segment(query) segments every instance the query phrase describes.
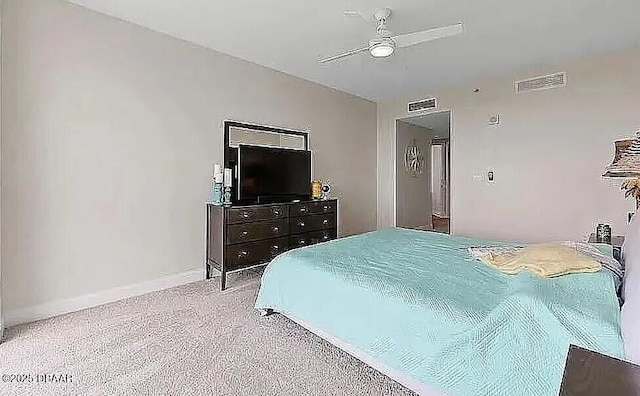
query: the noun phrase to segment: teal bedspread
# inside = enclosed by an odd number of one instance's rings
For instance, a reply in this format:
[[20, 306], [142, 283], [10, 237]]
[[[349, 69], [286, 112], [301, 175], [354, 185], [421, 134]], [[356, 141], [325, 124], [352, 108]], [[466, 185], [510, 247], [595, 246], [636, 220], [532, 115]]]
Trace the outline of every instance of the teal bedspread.
[[624, 357], [619, 325], [619, 309], [612, 276], [606, 269], [597, 273], [568, 275], [545, 280], [529, 273], [505, 275], [469, 258], [466, 248], [470, 246], [510, 246], [506, 244], [404, 229], [386, 229], [294, 250], [280, 255], [265, 270], [256, 304], [259, 309], [269, 308], [297, 318], [312, 326], [348, 343], [389, 366], [450, 395], [558, 395], [569, 343], [617, 357]]

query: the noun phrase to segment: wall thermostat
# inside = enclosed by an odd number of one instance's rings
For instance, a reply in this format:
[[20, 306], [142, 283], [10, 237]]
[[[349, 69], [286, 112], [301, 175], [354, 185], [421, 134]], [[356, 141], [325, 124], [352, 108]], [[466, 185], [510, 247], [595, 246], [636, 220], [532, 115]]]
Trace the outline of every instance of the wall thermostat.
[[487, 178], [488, 182], [492, 183], [494, 180], [494, 172], [492, 171], [488, 171], [487, 174]]

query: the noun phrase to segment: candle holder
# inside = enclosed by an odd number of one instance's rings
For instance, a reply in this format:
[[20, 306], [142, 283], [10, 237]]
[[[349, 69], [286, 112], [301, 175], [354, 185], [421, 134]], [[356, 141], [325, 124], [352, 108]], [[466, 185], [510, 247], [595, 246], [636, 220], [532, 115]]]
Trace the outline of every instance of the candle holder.
[[223, 176], [224, 186], [224, 195], [223, 204], [226, 205], [231, 205], [231, 188], [233, 184], [233, 178], [232, 171], [230, 168], [226, 168], [225, 167]]
[[213, 186], [213, 188], [212, 201], [214, 205], [221, 205], [223, 202], [223, 187], [222, 183], [219, 183], [214, 181]]
[[224, 188], [224, 196], [223, 205], [231, 205], [231, 187], [227, 186], [225, 187]]
[[220, 164], [216, 163], [214, 165], [213, 172], [212, 189], [211, 202], [215, 205], [221, 205], [223, 202], [223, 188], [224, 176]]

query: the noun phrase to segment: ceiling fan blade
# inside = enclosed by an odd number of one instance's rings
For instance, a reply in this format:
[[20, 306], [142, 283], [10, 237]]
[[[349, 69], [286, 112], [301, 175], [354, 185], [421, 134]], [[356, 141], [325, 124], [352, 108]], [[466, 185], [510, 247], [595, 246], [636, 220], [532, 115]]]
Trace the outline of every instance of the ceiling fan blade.
[[464, 27], [461, 23], [444, 27], [436, 28], [392, 37], [397, 47], [407, 47], [442, 38], [462, 34], [464, 31]]
[[363, 15], [363, 14], [356, 10], [346, 10], [345, 12], [344, 10], [344, 15], [348, 17], [354, 17], [362, 19], [364, 21], [368, 21]]
[[357, 54], [361, 52], [368, 51], [369, 47], [368, 46], [356, 49], [337, 55], [322, 59], [321, 59], [317, 62], [321, 63], [325, 63], [340, 59], [346, 57]]
[[355, 10], [346, 10], [348, 11], [344, 11], [344, 15], [349, 18], [355, 19], [365, 24], [370, 27], [375, 25], [374, 22], [373, 18], [368, 18], [364, 16], [364, 14], [359, 11]]

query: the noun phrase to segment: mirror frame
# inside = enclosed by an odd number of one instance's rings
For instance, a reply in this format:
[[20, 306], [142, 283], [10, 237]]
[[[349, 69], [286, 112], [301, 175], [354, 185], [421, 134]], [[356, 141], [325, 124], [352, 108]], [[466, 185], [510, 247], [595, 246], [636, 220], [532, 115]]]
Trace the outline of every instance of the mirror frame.
[[[258, 132], [269, 132], [287, 135], [302, 136], [304, 139], [304, 150], [309, 151], [309, 133], [307, 132], [286, 129], [268, 126], [232, 121], [225, 120], [223, 123], [224, 127], [224, 151], [223, 158], [224, 168], [228, 168], [232, 169], [233, 181], [236, 177], [236, 168], [237, 148], [229, 146], [229, 140], [230, 128], [234, 127], [257, 131]], [[234, 182], [234, 185], [231, 190], [231, 199], [233, 203], [237, 202], [237, 189]]]
[[233, 127], [264, 132], [268, 132], [289, 135], [302, 136], [304, 139], [304, 150], [309, 150], [309, 145], [308, 132], [299, 131], [261, 125], [232, 121], [224, 121], [224, 167], [227, 168], [231, 167], [232, 158], [234, 158], [233, 153], [236, 149], [229, 146], [229, 140], [230, 128]]

